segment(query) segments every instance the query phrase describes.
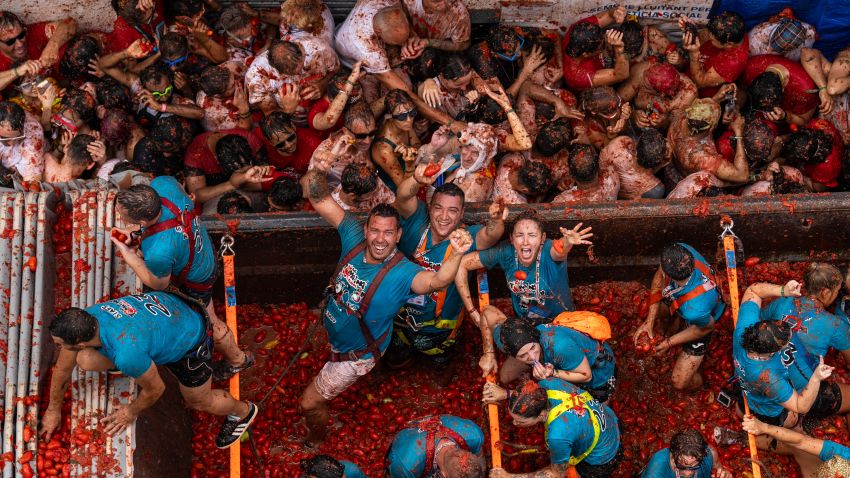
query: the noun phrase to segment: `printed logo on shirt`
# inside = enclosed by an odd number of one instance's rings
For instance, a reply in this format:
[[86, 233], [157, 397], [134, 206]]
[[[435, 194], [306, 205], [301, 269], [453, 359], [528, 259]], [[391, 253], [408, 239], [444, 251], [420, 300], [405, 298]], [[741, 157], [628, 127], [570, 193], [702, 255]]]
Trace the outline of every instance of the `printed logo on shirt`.
[[535, 284], [520, 280], [508, 281], [509, 290], [515, 295], [519, 297], [520, 309], [526, 312], [532, 304], [543, 304], [546, 300], [554, 297], [555, 296], [544, 291], [540, 291], [539, 294], [535, 294]]
[[132, 317], [136, 315], [137, 309], [122, 299], [115, 300], [115, 302], [119, 307], [124, 315]]
[[346, 264], [335, 279], [334, 293], [334, 297], [338, 304], [343, 307], [352, 310], [357, 310], [363, 297], [365, 291], [368, 285], [366, 281], [360, 279], [356, 268], [350, 264]]
[[791, 327], [792, 332], [797, 332], [807, 334], [809, 329], [803, 323], [808, 322], [809, 318], [804, 319], [797, 316], [791, 314], [787, 314], [782, 316], [782, 321], [788, 323]]
[[795, 363], [795, 355], [797, 350], [793, 343], [789, 342], [787, 346], [781, 350], [780, 354], [781, 360], [783, 364], [786, 368]]

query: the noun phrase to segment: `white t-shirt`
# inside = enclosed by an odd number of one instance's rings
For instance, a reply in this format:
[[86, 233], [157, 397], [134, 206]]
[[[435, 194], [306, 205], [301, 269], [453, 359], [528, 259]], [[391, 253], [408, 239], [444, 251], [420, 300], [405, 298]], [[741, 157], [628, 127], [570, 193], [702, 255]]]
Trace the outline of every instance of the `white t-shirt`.
[[272, 99], [280, 106], [280, 90], [284, 84], [296, 84], [302, 79], [302, 75], [285, 76], [281, 74], [275, 68], [270, 65], [268, 58], [268, 50], [258, 55], [257, 55], [245, 75], [245, 82], [247, 89], [249, 103], [255, 105], [260, 103], [267, 99]]
[[813, 26], [805, 22], [801, 22], [806, 32], [806, 38], [801, 46], [785, 53], [780, 53], [773, 50], [770, 45], [770, 38], [780, 24], [777, 22], [764, 22], [755, 26], [749, 33], [749, 56], [765, 54], [780, 54], [785, 57], [794, 61], [800, 61], [802, 47], [810, 47], [814, 44], [816, 37], [816, 32]]
[[470, 40], [471, 28], [471, 23], [468, 10], [463, 1], [450, 2], [448, 10], [434, 13], [426, 13], [423, 4], [423, 0], [403, 0], [411, 18], [412, 27], [417, 35], [421, 38], [441, 40], [450, 40], [455, 43], [462, 43]]
[[388, 72], [391, 68], [385, 49], [384, 43], [374, 31], [373, 20], [376, 14], [381, 10], [387, 7], [398, 5], [398, 0], [359, 0], [338, 30], [335, 37], [335, 46], [343, 64], [349, 68], [358, 61], [365, 60], [365, 71], [374, 74]]
[[25, 112], [25, 120], [23, 131], [24, 138], [10, 141], [0, 141], [0, 160], [5, 168], [16, 170], [22, 178], [41, 178], [44, 170], [44, 146], [43, 129], [40, 123], [32, 114]]

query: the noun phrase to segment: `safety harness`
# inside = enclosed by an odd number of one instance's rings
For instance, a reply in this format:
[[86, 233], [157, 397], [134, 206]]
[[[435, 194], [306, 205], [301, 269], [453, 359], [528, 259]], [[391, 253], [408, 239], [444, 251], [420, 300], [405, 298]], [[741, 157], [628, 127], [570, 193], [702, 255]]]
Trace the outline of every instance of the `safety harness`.
[[210, 289], [211, 285], [208, 283], [198, 283], [190, 281], [187, 278], [192, 268], [195, 256], [196, 238], [194, 227], [194, 222], [198, 215], [196, 208], [186, 209], [184, 212], [168, 199], [161, 197], [162, 204], [174, 217], [157, 223], [149, 227], [145, 228], [142, 234], [142, 240], [162, 232], [180, 227], [184, 232], [187, 238], [189, 245], [189, 256], [186, 264], [176, 277], [172, 276], [171, 280], [174, 284], [182, 286], [195, 291], [205, 291]]
[[[670, 307], [670, 313], [675, 314], [685, 303], [698, 297], [716, 288], [717, 281], [714, 274], [711, 270], [709, 266], [700, 260], [694, 258], [694, 265], [695, 269], [701, 272], [704, 277], [709, 280], [700, 284], [690, 291], [677, 298], [673, 298]], [[657, 291], [650, 294], [649, 303], [651, 305], [660, 302], [663, 296], [661, 291]], [[672, 280], [668, 276], [665, 288], [671, 284]]]
[[[368, 309], [372, 299], [380, 284], [390, 270], [405, 257], [396, 250], [391, 257], [385, 261], [376, 275], [367, 288], [356, 310], [351, 308], [346, 304], [341, 304], [352, 315], [356, 317], [363, 336], [367, 344], [364, 349], [344, 353], [332, 352], [330, 359], [333, 362], [354, 361], [362, 359], [365, 355], [371, 353], [374, 359], [378, 360], [381, 355], [379, 344], [384, 341], [392, 329], [391, 328], [377, 339], [374, 338], [364, 319], [364, 315]], [[330, 295], [334, 290], [334, 282], [344, 267], [350, 263], [355, 257], [366, 249], [366, 242], [361, 242], [345, 255], [339, 263], [326, 292]]]
[[591, 444], [589, 448], [579, 456], [574, 456], [570, 458], [569, 464], [574, 466], [584, 460], [595, 448], [598, 443], [601, 433], [601, 428], [597, 416], [587, 403], [594, 400], [592, 396], [586, 391], [579, 394], [575, 394], [558, 390], [546, 390], [548, 400], [560, 400], [560, 404], [550, 409], [546, 421], [546, 434], [548, 438], [548, 428], [551, 423], [563, 414], [573, 409], [582, 408], [587, 411], [592, 423], [594, 431], [594, 436]]
[[430, 476], [430, 473], [433, 469], [434, 460], [436, 451], [436, 443], [438, 439], [448, 438], [456, 443], [459, 448], [469, 451], [469, 449], [463, 437], [455, 431], [443, 425], [440, 420], [440, 416], [432, 416], [412, 423], [411, 425], [416, 427], [420, 430], [426, 432], [426, 458], [424, 471], [421, 476], [424, 477]]

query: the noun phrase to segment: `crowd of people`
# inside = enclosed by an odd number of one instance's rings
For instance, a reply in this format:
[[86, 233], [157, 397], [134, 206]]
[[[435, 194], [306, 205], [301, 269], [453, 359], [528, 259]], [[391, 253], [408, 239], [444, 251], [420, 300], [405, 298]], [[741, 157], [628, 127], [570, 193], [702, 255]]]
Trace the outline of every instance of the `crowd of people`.
[[[418, 354], [440, 367], [450, 362], [460, 323], [467, 317], [481, 330], [481, 370], [500, 379], [483, 387], [485, 402], [505, 402], [516, 425], [544, 427], [552, 464], [534, 473], [513, 475], [500, 468], [486, 471], [483, 430], [462, 416], [425, 416], [397, 434], [385, 458], [389, 477], [561, 477], [571, 465], [583, 477], [611, 477], [622, 458], [618, 419], [606, 402], [616, 391], [616, 366], [608, 321], [599, 314], [574, 310], [565, 260], [572, 248], [592, 244], [593, 229], [580, 224], [550, 239], [534, 213], [520, 214], [504, 242], [507, 205], [836, 191], [850, 188], [844, 145], [850, 143], [850, 50], [841, 51], [832, 63], [813, 47], [817, 32], [786, 9], [748, 31], [740, 14], [722, 11], [702, 26], [682, 17], [673, 31], [639, 23], [620, 6], [574, 22], [565, 32], [495, 24], [483, 38], [474, 38], [465, 3], [440, 0], [359, 0], [341, 26], [321, 0], [285, 0], [277, 11], [259, 11], [242, 2], [223, 8], [214, 0], [111, 0], [117, 16], [111, 32], [80, 32], [74, 19], [25, 25], [13, 12], [0, 12], [0, 183], [8, 188], [102, 178], [133, 170], [153, 179], [118, 192], [116, 210], [128, 228], [114, 230], [112, 243], [149, 291], [58, 314], [49, 329], [60, 350], [41, 430], [50, 435], [60, 422], [62, 399], [74, 367], [125, 373], [140, 386], [138, 399], [105, 418], [107, 433], [118, 433], [161, 396], [165, 386], [155, 365], [168, 365], [189, 407], [226, 417], [215, 444], [223, 449], [236, 443], [260, 411], [212, 385], [254, 365], [253, 354], [240, 350], [210, 303], [219, 267], [198, 214], [314, 210], [339, 232], [343, 254], [327, 288], [322, 317], [333, 354], [304, 390], [299, 406], [309, 430], [303, 445], [312, 450], [326, 438], [330, 402], [380, 362], [402, 369]], [[745, 395], [753, 412], [742, 423], [763, 448], [794, 455], [806, 476], [847, 476], [850, 448], [797, 434], [802, 415], [825, 416], [850, 412], [850, 389], [829, 379], [832, 368], [821, 360], [829, 349], [850, 350], [848, 323], [839, 292], [847, 279], [831, 264], [813, 264], [804, 283], [754, 284], [745, 293], [734, 337], [736, 387], [725, 394], [730, 407]], [[684, 243], [665, 246], [654, 281], [648, 318], [635, 334], [635, 342], [661, 353], [680, 348], [670, 380], [683, 393], [703, 387], [699, 368], [725, 304], [710, 266], [699, 252]], [[643, 477], [729, 477], [716, 452], [696, 430], [682, 430], [648, 462]], [[502, 269], [512, 297], [513, 313], [477, 306], [468, 279], [470, 270]], [[310, 478], [362, 477], [355, 464], [320, 454], [302, 464]], [[490, 208], [486, 224], [463, 226], [466, 203], [483, 203]], [[732, 430], [717, 429], [718, 444], [747, 440]], [[369, 211], [364, 224], [350, 211]], [[213, 348], [224, 358], [213, 363]]]

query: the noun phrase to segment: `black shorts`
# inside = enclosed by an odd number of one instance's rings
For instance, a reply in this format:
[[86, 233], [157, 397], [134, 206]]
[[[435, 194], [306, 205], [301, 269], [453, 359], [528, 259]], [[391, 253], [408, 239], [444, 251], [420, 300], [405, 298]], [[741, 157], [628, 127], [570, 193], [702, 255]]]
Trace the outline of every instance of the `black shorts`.
[[842, 393], [838, 384], [831, 381], [821, 381], [816, 399], [807, 416], [815, 418], [823, 418], [838, 414], [841, 407], [842, 399]]
[[607, 478], [614, 475], [615, 472], [619, 469], [619, 465], [623, 458], [624, 454], [622, 446], [620, 446], [614, 458], [607, 463], [599, 465], [590, 465], [583, 461], [576, 465], [576, 470], [581, 478]]
[[616, 367], [615, 370], [615, 374], [602, 386], [598, 388], [593, 389], [589, 388], [584, 388], [594, 399], [600, 402], [607, 402], [613, 394], [616, 388]]
[[205, 335], [200, 344], [195, 347], [179, 360], [165, 365], [174, 375], [180, 384], [188, 388], [196, 388], [206, 383], [212, 376], [212, 341], [210, 336]]
[[[453, 330], [446, 330], [436, 334], [427, 334], [418, 332], [395, 323], [390, 345], [385, 355], [385, 360], [392, 365], [402, 364], [408, 360], [416, 353], [421, 353], [436, 363], [446, 363], [453, 357], [453, 344], [446, 343]], [[436, 348], [444, 350], [440, 353], [428, 354], [423, 353]]]
[[712, 332], [700, 338], [682, 345], [682, 351], [687, 355], [698, 357], [702, 357], [707, 353], [709, 345], [712, 339], [714, 332]]
[[182, 284], [178, 288], [179, 290], [188, 296], [198, 300], [205, 306], [209, 305], [212, 299], [214, 285], [220, 276], [222, 271], [217, 261], [215, 261], [215, 267], [213, 272], [208, 280], [201, 284], [197, 284], [192, 289]]

